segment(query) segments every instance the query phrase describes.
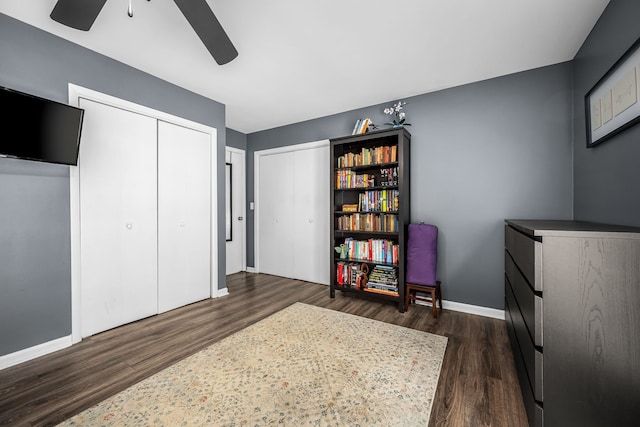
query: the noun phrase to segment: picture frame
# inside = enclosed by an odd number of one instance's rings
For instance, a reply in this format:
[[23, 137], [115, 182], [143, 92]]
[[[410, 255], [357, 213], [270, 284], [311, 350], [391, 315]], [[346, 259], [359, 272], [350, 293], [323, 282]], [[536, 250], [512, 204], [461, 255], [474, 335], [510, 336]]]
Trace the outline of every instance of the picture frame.
[[585, 104], [587, 148], [591, 148], [596, 146], [640, 122], [640, 37], [593, 87], [585, 96]]

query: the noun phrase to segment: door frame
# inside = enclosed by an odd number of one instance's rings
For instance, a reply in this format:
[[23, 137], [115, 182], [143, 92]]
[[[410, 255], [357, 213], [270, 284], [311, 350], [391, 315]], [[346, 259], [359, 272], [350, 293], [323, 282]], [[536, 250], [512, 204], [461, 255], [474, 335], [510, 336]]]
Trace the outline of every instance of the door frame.
[[[217, 173], [218, 169], [217, 156], [217, 129], [206, 125], [176, 116], [77, 85], [68, 83], [68, 103], [73, 106], [78, 107], [81, 98], [157, 119], [166, 122], [200, 131], [209, 134], [211, 143], [210, 174], [210, 184], [212, 191], [217, 188]], [[80, 162], [77, 167], [69, 167], [70, 195], [71, 261], [71, 280], [72, 344], [82, 341], [81, 332], [81, 278], [80, 207], [80, 175], [79, 170]], [[212, 194], [210, 211], [211, 215], [211, 244], [210, 297], [218, 296], [218, 246], [218, 215], [217, 204], [218, 198]]]
[[[280, 147], [256, 151], [254, 153], [254, 239], [254, 267], [255, 273], [260, 273], [259, 235], [260, 237], [259, 222], [260, 216], [259, 171], [260, 161], [262, 156], [298, 151], [322, 147], [329, 146], [330, 142], [328, 139]], [[328, 169], [326, 173], [331, 173]]]
[[[243, 271], [247, 271], [247, 263], [246, 259], [247, 249], [247, 225], [246, 202], [246, 151], [235, 147], [225, 146], [225, 163], [230, 163], [226, 156], [227, 151], [241, 155], [242, 170], [244, 179], [242, 183], [240, 196], [241, 202], [240, 204], [242, 207], [240, 212], [234, 214], [232, 209], [232, 217], [235, 215], [243, 217], [242, 225], [243, 235], [244, 237], [242, 247], [242, 261], [241, 266]], [[237, 186], [232, 186], [232, 200], [233, 198], [233, 192], [237, 191]], [[234, 165], [232, 162], [232, 170]], [[233, 231], [232, 236], [233, 238]]]

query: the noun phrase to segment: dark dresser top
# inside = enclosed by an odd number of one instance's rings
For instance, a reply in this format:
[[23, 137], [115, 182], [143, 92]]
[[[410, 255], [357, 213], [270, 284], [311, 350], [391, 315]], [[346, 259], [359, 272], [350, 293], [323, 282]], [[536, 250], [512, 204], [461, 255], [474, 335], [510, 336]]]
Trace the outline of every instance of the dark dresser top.
[[640, 228], [634, 227], [580, 221], [564, 220], [538, 220], [516, 219], [506, 219], [506, 223], [519, 231], [531, 237], [540, 236], [573, 236], [578, 237], [598, 233], [599, 237], [603, 237], [602, 234], [615, 233], [615, 237], [624, 237], [620, 233], [628, 234], [627, 238], [640, 238]]

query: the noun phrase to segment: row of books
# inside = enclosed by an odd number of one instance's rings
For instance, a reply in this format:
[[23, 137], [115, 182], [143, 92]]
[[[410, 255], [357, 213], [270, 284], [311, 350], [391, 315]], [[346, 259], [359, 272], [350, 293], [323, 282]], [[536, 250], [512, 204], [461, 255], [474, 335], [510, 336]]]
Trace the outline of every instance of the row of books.
[[368, 281], [362, 287], [362, 282], [358, 283], [357, 276], [362, 274], [362, 265], [357, 263], [349, 262], [339, 262], [336, 266], [336, 285], [347, 288], [355, 288], [364, 291], [394, 296], [399, 296], [398, 287], [397, 272], [396, 268], [392, 267], [376, 265], [368, 277]]
[[[340, 169], [336, 171], [335, 182], [336, 189], [355, 188], [363, 188], [374, 187], [376, 184], [376, 175], [367, 173], [363, 174], [358, 174], [350, 169]], [[392, 167], [390, 168], [381, 168], [379, 178], [380, 186], [398, 186], [398, 167]]]
[[352, 135], [363, 134], [367, 132], [369, 125], [373, 124], [370, 118], [365, 118], [367, 119], [358, 119], [355, 124], [352, 133]]
[[380, 173], [380, 186], [398, 186], [398, 167], [392, 167], [390, 168], [381, 168]]
[[364, 212], [397, 212], [399, 209], [399, 191], [391, 189], [385, 189], [381, 190], [369, 190], [359, 194], [358, 206], [358, 210]]
[[397, 268], [389, 266], [376, 265], [369, 275], [367, 284], [368, 290], [374, 289], [381, 292], [378, 293], [387, 293], [391, 295], [398, 295], [398, 287]]
[[384, 263], [397, 264], [399, 256], [399, 246], [390, 240], [382, 239], [354, 240], [356, 239], [350, 237], [345, 239], [344, 243], [347, 248], [347, 258], [375, 262], [380, 262]]
[[337, 218], [337, 229], [343, 231], [370, 231], [393, 232], [398, 232], [398, 216], [395, 214], [391, 214], [357, 213], [349, 215], [344, 215]]
[[336, 171], [336, 189], [355, 188], [362, 188], [373, 187], [375, 184], [375, 176], [372, 174], [357, 174], [353, 171], [349, 169], [343, 169]]
[[341, 286], [348, 287], [356, 287], [357, 275], [361, 273], [361, 264], [357, 263], [349, 262], [338, 262], [336, 265], [336, 283]]
[[396, 144], [391, 146], [381, 146], [373, 148], [363, 148], [358, 152], [353, 152], [347, 153], [337, 158], [337, 167], [341, 168], [372, 165], [379, 164], [397, 162], [397, 148]]

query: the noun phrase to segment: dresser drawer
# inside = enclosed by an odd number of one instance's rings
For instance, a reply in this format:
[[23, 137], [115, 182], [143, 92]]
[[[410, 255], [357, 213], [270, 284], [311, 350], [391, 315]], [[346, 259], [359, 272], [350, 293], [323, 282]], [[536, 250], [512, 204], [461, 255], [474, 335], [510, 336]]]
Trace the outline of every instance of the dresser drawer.
[[542, 243], [535, 240], [519, 232], [505, 224], [505, 248], [508, 251], [526, 279], [536, 291], [543, 291], [542, 274]]
[[528, 384], [536, 401], [543, 402], [543, 354], [536, 349], [529, 334], [520, 309], [518, 305], [510, 283], [505, 275], [505, 296], [515, 336], [520, 350], [527, 376]]
[[532, 289], [520, 271], [515, 264], [509, 253], [505, 250], [505, 271], [511, 286], [522, 316], [527, 327], [528, 331], [536, 346], [543, 347], [543, 299], [534, 293]]
[[521, 392], [523, 397], [523, 401], [527, 415], [528, 421], [530, 427], [543, 427], [543, 419], [544, 415], [542, 406], [534, 398], [533, 392], [529, 386], [529, 381], [525, 365], [515, 332], [514, 325], [511, 315], [511, 308], [507, 300], [505, 302], [505, 319], [508, 333], [512, 346], [514, 362], [518, 376]]

